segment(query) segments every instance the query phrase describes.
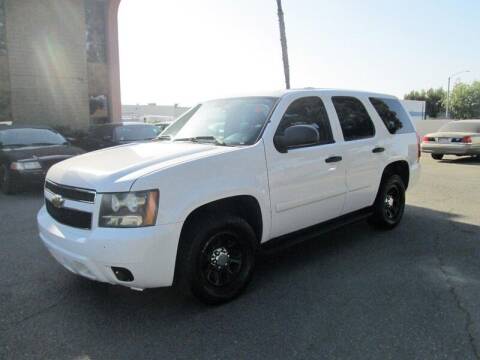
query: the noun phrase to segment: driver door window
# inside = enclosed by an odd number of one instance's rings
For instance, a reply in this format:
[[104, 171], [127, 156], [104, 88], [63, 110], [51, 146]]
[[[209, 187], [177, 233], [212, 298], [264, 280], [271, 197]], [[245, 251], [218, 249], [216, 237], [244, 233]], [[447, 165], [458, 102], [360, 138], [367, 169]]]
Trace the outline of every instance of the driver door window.
[[323, 102], [319, 97], [313, 96], [311, 97], [306, 97], [295, 100], [290, 104], [282, 118], [275, 134], [275, 136], [284, 136], [287, 128], [298, 125], [308, 126], [315, 130], [318, 134], [317, 139], [314, 143], [300, 144], [294, 147], [300, 147], [313, 146], [334, 143], [330, 122]]

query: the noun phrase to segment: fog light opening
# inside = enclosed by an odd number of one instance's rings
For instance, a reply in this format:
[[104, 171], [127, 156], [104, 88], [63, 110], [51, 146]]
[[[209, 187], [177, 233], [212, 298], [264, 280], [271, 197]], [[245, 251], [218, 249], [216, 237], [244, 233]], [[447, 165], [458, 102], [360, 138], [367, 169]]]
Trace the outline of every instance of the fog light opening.
[[133, 274], [127, 269], [126, 268], [116, 267], [111, 267], [112, 270], [115, 276], [119, 281], [126, 282], [130, 282], [134, 280]]

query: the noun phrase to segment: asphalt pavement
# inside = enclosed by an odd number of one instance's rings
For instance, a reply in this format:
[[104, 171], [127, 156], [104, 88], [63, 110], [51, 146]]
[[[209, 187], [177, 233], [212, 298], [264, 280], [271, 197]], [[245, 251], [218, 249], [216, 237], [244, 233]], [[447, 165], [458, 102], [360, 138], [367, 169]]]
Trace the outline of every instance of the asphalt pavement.
[[217, 307], [204, 306], [167, 288], [136, 292], [122, 287], [103, 284], [80, 278], [63, 269], [48, 253], [38, 238], [35, 217], [43, 202], [41, 190], [33, 190], [13, 196], [0, 196], [0, 359], [324, 359], [480, 359], [480, 160], [449, 157], [437, 163], [424, 154], [422, 159], [423, 171], [419, 184], [407, 192], [407, 206], [403, 221], [395, 230], [387, 232], [374, 230], [365, 223], [351, 225], [276, 254], [260, 258], [254, 279], [245, 294], [233, 302]]

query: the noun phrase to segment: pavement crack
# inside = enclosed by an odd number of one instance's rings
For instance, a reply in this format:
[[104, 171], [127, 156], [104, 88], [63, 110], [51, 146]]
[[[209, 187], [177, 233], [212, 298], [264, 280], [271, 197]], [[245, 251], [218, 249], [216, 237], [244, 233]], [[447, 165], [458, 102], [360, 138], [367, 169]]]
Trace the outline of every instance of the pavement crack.
[[31, 319], [46, 313], [51, 310], [60, 305], [63, 301], [67, 299], [70, 295], [71, 294], [67, 293], [65, 295], [61, 297], [55, 302], [43, 308], [24, 317], [18, 320], [13, 321], [5, 324], [4, 327], [8, 328], [10, 326], [16, 326]]
[[449, 291], [453, 298], [456, 306], [465, 317], [465, 324], [464, 329], [468, 336], [470, 346], [471, 346], [473, 354], [476, 359], [480, 360], [480, 351], [477, 346], [474, 335], [474, 322], [470, 313], [465, 305], [464, 305], [447, 269], [444, 259], [440, 254], [439, 239], [440, 235], [436, 234], [434, 241], [434, 255], [438, 263], [438, 267], [444, 278]]

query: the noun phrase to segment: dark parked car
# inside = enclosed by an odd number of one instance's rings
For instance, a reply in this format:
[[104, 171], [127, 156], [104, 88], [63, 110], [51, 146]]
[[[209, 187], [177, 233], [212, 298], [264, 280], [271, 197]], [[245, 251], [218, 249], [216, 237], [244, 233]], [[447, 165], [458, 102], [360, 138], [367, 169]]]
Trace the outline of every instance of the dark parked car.
[[0, 126], [0, 189], [8, 195], [28, 184], [39, 184], [43, 182], [47, 171], [53, 164], [77, 155], [84, 153], [84, 151], [70, 144], [61, 134], [54, 130], [46, 127], [14, 126]]
[[123, 122], [121, 123], [117, 123], [92, 126], [89, 130], [87, 135], [78, 141], [78, 145], [87, 151], [91, 151], [105, 148], [128, 143], [142, 141], [151, 140], [155, 138], [160, 134], [161, 130], [153, 125], [141, 123], [127, 122]]

